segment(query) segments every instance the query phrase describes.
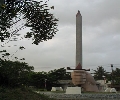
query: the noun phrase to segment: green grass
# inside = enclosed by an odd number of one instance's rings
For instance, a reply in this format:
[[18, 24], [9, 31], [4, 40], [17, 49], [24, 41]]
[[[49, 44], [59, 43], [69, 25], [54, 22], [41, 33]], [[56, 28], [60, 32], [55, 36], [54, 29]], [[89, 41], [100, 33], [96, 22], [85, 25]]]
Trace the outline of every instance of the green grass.
[[13, 89], [9, 88], [0, 88], [0, 100], [54, 100], [56, 99], [48, 98], [47, 96], [33, 92], [31, 89], [23, 88], [17, 88]]

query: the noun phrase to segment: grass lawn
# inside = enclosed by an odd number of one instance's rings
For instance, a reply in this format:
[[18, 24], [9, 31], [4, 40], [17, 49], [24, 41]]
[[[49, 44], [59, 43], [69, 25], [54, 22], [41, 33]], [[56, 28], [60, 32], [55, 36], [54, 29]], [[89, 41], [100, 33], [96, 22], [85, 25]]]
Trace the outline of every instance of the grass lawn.
[[8, 88], [1, 88], [0, 86], [0, 100], [54, 100], [56, 99], [48, 98], [47, 96], [33, 92], [31, 89], [23, 88], [14, 88], [16, 89]]

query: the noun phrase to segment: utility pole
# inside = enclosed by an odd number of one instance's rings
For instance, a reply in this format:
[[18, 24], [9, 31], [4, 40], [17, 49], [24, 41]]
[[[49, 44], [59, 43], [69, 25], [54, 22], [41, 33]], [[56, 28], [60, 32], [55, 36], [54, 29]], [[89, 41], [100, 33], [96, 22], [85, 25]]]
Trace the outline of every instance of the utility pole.
[[111, 78], [111, 85], [112, 87], [114, 83], [113, 76], [113, 64], [111, 64], [111, 71], [112, 69]]
[[46, 88], [46, 83], [47, 79], [45, 79], [45, 90]]

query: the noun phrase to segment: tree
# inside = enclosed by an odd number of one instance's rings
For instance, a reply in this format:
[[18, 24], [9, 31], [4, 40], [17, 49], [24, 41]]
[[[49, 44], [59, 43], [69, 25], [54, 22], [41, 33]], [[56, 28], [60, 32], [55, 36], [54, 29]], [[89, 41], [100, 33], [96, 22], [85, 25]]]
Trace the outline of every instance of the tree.
[[30, 75], [30, 81], [29, 85], [34, 86], [37, 88], [40, 88], [45, 89], [45, 79], [47, 79], [47, 73], [43, 71], [41, 72], [32, 72]]
[[106, 70], [103, 70], [105, 69], [101, 66], [98, 66], [97, 70], [93, 70], [94, 72], [94, 76], [95, 80], [103, 80], [104, 79], [103, 76], [107, 76]]
[[[38, 45], [41, 42], [46, 41], [50, 39], [52, 39], [58, 30], [57, 27], [57, 23], [58, 19], [55, 18], [49, 11], [48, 7], [46, 3], [40, 3], [43, 1], [37, 2], [39, 1], [29, 0], [5, 0], [5, 3], [0, 5], [0, 38], [1, 42], [4, 42], [4, 40], [9, 38], [9, 40], [12, 36], [16, 36], [18, 31], [19, 31], [25, 27], [27, 27], [31, 28], [29, 32], [26, 33], [25, 38], [32, 38], [34, 44]], [[19, 28], [15, 30], [10, 33], [8, 30], [9, 29], [15, 24], [22, 20], [20, 19], [25, 19], [26, 21], [26, 23], [22, 26]], [[52, 10], [55, 7], [51, 7]]]
[[28, 85], [36, 86], [34, 87], [45, 89], [46, 88], [48, 90], [52, 90], [50, 89], [54, 86], [59, 86], [58, 80], [67, 80], [71, 79], [71, 77], [69, 73], [66, 73], [66, 69], [62, 68], [58, 69], [52, 70], [48, 72], [41, 71], [43, 72], [32, 72], [30, 75], [30, 84]]
[[113, 71], [111, 74], [112, 79], [114, 83], [112, 84], [120, 85], [120, 69], [118, 68], [117, 68], [114, 70]]
[[61, 68], [59, 69], [55, 69], [48, 72], [48, 76], [47, 81], [49, 85], [48, 86], [50, 87], [55, 86], [59, 86], [59, 82], [57, 81], [62, 80], [71, 80], [71, 76], [70, 73], [66, 73], [66, 69], [65, 68]]
[[8, 86], [12, 87], [21, 86], [22, 84], [27, 85], [28, 85], [29, 73], [33, 71], [34, 67], [28, 65], [27, 63], [23, 62], [15, 61], [15, 62], [7, 60], [4, 60], [0, 59], [0, 85]]
[[55, 79], [56, 80], [67, 80], [71, 79], [70, 74], [68, 73], [66, 73], [66, 69], [64, 68], [59, 68], [61, 69], [57, 69], [49, 71], [48, 74], [52, 76], [53, 77], [54, 75]]

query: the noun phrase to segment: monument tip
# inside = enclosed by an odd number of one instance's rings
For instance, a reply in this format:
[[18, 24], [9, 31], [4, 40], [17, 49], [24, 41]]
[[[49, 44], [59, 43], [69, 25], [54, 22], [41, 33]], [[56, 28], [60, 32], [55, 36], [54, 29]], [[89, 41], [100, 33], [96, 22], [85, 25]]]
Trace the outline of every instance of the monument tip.
[[79, 9], [78, 12], [76, 15], [76, 17], [79, 15], [81, 15]]

